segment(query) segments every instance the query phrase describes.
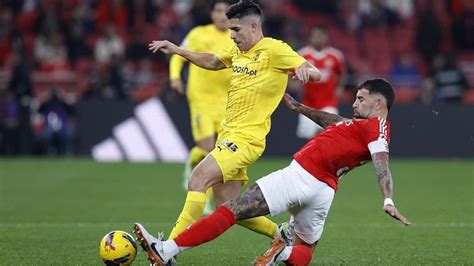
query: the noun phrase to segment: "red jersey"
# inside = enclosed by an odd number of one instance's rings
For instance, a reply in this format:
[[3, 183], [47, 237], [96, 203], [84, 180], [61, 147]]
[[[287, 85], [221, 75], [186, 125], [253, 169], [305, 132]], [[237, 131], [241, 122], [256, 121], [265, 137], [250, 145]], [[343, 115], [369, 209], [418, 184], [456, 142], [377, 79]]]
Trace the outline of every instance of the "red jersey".
[[321, 73], [321, 80], [317, 82], [309, 82], [304, 85], [304, 91], [302, 103], [310, 107], [317, 109], [321, 109], [325, 107], [338, 107], [338, 101], [336, 91], [340, 76], [345, 72], [344, 59], [342, 53], [337, 49], [330, 47], [325, 48], [321, 51], [317, 51], [310, 46], [306, 46], [297, 52], [306, 59], [310, 63], [317, 67]]
[[371, 160], [371, 154], [379, 152], [388, 152], [388, 144], [390, 140], [390, 122], [378, 117], [374, 117], [367, 119], [354, 119], [339, 122], [330, 126], [312, 139], [301, 149], [294, 155], [294, 159], [307, 171], [319, 180], [326, 183], [336, 191], [339, 178], [354, 168], [363, 164]]

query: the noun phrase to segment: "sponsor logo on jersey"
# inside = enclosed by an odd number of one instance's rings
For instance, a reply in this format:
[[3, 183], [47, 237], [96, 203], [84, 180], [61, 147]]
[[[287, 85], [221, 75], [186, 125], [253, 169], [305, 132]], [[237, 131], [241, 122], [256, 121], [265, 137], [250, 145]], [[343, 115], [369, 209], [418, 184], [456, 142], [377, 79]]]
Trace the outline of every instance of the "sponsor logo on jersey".
[[252, 70], [247, 67], [236, 66], [232, 66], [234, 67], [232, 68], [234, 73], [245, 74], [251, 76], [256, 76], [257, 74], [257, 70]]

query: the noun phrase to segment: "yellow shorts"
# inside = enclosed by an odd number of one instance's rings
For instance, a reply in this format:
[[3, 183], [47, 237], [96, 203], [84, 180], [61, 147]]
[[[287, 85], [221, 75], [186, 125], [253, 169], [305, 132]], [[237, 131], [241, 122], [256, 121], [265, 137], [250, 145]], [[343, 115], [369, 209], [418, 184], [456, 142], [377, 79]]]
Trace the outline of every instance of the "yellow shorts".
[[231, 180], [242, 180], [245, 184], [249, 180], [247, 173], [247, 167], [256, 161], [262, 154], [265, 148], [265, 140], [251, 140], [248, 138], [242, 137], [242, 134], [233, 134], [220, 130], [216, 146], [210, 153], [216, 160], [222, 172], [224, 183]]
[[224, 117], [224, 112], [220, 113], [216, 112], [210, 112], [209, 110], [205, 110], [198, 108], [190, 108], [192, 133], [194, 141], [197, 142], [208, 137], [217, 135], [217, 133], [221, 125], [221, 123]]

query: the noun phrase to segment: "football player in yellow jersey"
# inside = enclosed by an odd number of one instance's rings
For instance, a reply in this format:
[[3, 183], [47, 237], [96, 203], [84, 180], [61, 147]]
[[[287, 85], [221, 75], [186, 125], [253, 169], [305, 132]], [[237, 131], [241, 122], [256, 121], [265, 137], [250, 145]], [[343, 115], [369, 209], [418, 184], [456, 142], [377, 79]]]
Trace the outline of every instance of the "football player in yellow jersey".
[[[152, 52], [160, 51], [166, 54], [177, 54], [186, 58], [193, 63], [205, 69], [216, 70], [231, 68], [233, 72], [228, 93], [228, 101], [224, 118], [215, 147], [197, 166], [193, 171], [189, 181], [189, 189], [184, 207], [169, 238], [174, 238], [202, 215], [205, 203], [205, 193], [208, 187], [213, 187], [216, 204], [220, 205], [228, 200], [235, 199], [239, 196], [243, 185], [248, 181], [247, 167], [258, 159], [264, 151], [265, 145], [265, 138], [270, 129], [270, 117], [283, 97], [288, 81], [288, 74], [295, 72], [293, 77], [304, 83], [310, 81], [315, 82], [322, 78], [319, 70], [309, 63], [284, 42], [270, 38], [264, 38], [262, 31], [262, 11], [259, 5], [251, 1], [241, 1], [231, 6], [226, 14], [230, 24], [231, 37], [235, 44], [228, 47], [217, 54], [194, 52], [179, 47], [168, 41], [154, 41], [148, 45]], [[262, 216], [239, 222], [244, 226], [267, 235], [275, 234], [277, 226], [267, 218]], [[156, 252], [150, 248], [149, 239], [144, 237], [141, 233], [144, 228], [140, 228], [136, 233], [152, 260], [156, 262]]]
[[[188, 185], [188, 179], [192, 169], [214, 148], [217, 134], [223, 119], [227, 101], [227, 95], [232, 73], [231, 69], [226, 69], [219, 71], [210, 71], [199, 67], [190, 63], [186, 94], [190, 109], [192, 133], [196, 146], [191, 149], [189, 157], [184, 174], [184, 186], [187, 191]], [[211, 16], [212, 24], [196, 27], [189, 32], [182, 43], [180, 47], [197, 52], [211, 52], [215, 53], [232, 44], [228, 27], [228, 20], [225, 14], [229, 7], [229, 0], [215, 0], [212, 4]], [[183, 66], [187, 59], [176, 54], [171, 57], [169, 68], [171, 88], [182, 94], [184, 93], [184, 86], [181, 77], [181, 73]], [[212, 188], [207, 191], [206, 206], [207, 212], [210, 212], [209, 202], [212, 197]]]

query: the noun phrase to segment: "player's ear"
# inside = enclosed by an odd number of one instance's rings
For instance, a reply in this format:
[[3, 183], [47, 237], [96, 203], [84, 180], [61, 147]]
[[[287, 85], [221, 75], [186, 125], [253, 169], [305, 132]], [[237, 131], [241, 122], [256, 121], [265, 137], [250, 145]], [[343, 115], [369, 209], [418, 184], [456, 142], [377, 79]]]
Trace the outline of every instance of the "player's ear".
[[254, 33], [257, 32], [258, 28], [258, 24], [256, 22], [252, 22], [250, 26], [253, 33], [254, 31]]
[[383, 99], [379, 98], [377, 98], [376, 101], [376, 110], [379, 111], [383, 109], [385, 105], [385, 103]]

